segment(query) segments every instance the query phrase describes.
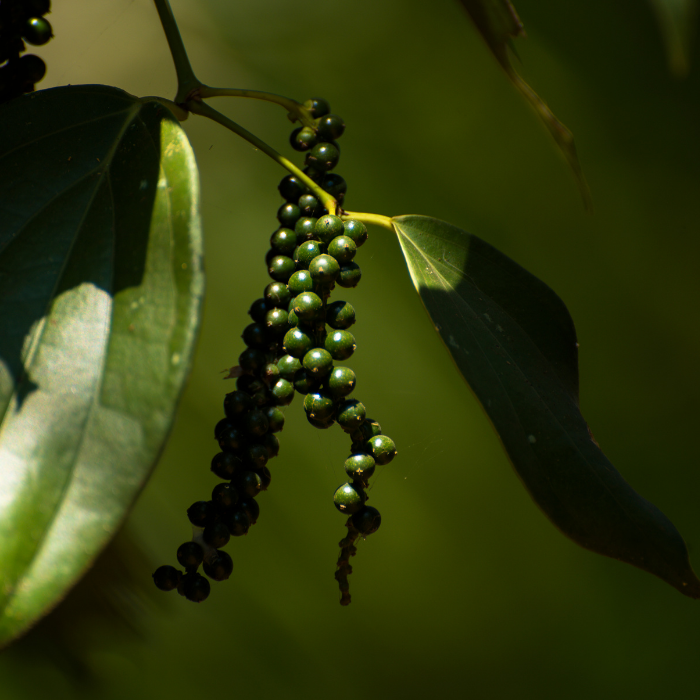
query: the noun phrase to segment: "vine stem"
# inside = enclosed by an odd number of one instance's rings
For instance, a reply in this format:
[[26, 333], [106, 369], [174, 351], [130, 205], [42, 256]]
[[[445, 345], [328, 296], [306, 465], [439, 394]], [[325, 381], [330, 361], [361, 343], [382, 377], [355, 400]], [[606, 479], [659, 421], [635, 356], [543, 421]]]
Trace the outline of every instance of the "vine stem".
[[394, 228], [392, 222], [392, 218], [383, 215], [370, 213], [352, 212], [348, 211], [343, 213], [341, 218], [344, 220], [355, 219], [365, 223], [375, 224], [394, 232]]
[[281, 165], [306, 184], [330, 214], [340, 211], [337, 201], [290, 161], [249, 131], [208, 105], [198, 100], [192, 99], [184, 105], [190, 112], [204, 116], [222, 125], [240, 136]]

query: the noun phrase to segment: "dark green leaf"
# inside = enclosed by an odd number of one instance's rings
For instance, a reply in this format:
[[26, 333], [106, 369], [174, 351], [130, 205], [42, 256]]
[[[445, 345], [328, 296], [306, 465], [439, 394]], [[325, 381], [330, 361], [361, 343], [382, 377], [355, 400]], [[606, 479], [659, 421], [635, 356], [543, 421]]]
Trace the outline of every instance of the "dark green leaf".
[[189, 368], [198, 327], [203, 288], [197, 170], [189, 142], [172, 114], [161, 105], [105, 86], [76, 86], [36, 92], [0, 107], [0, 206], [0, 419], [0, 645], [14, 638], [58, 601], [111, 538], [146, 481], [166, 439]]
[[392, 219], [414, 283], [435, 326], [457, 366], [489, 416], [521, 480], [537, 504], [562, 532], [585, 548], [634, 565], [656, 575], [690, 597], [700, 598], [700, 583], [690, 567], [685, 543], [673, 525], [658, 509], [635, 492], [609, 462], [593, 438], [578, 408], [577, 344], [574, 325], [564, 304], [550, 288], [487, 243], [445, 222], [422, 216], [403, 216]]
[[535, 111], [548, 130], [572, 169], [587, 209], [591, 204], [590, 192], [579, 162], [572, 134], [556, 117], [546, 104], [518, 74], [514, 69], [508, 55], [507, 47], [512, 45], [512, 39], [525, 35], [524, 29], [515, 9], [509, 0], [459, 0], [469, 15], [492, 52], [514, 85]]

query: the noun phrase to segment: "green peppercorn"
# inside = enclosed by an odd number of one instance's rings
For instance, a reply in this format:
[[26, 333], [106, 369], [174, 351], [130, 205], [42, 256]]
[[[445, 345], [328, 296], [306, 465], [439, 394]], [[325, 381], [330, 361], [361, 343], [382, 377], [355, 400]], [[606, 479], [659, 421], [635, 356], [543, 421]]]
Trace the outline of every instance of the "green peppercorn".
[[44, 17], [31, 17], [26, 22], [21, 36], [30, 44], [35, 45], [44, 45], [53, 37], [52, 30], [50, 23]]
[[327, 114], [318, 120], [317, 125], [317, 130], [318, 138], [322, 141], [333, 141], [341, 137], [345, 129], [345, 125], [342, 118], [340, 116], [333, 114]]
[[268, 272], [271, 278], [277, 281], [286, 283], [296, 269], [296, 265], [294, 260], [287, 256], [274, 256], [270, 261], [268, 269]]
[[279, 308], [274, 308], [267, 313], [265, 321], [265, 327], [270, 334], [275, 337], [286, 333], [290, 326], [289, 319], [289, 315], [286, 310]]
[[325, 174], [320, 184], [321, 184], [322, 189], [335, 198], [339, 205], [343, 203], [347, 189], [347, 184], [343, 177], [336, 173], [330, 172]]
[[335, 405], [332, 398], [323, 394], [317, 393], [310, 393], [306, 395], [304, 402], [304, 409], [307, 414], [316, 420], [321, 421], [326, 421], [334, 416]]
[[283, 429], [285, 420], [284, 414], [279, 407], [273, 406], [268, 406], [263, 410], [268, 420], [269, 427], [267, 435], [263, 436], [263, 440], [267, 440], [269, 436], [273, 433], [279, 432]]
[[352, 483], [346, 483], [337, 488], [334, 494], [334, 502], [336, 507], [339, 511], [349, 515], [356, 513], [363, 507], [366, 500], [366, 495], [362, 488]]
[[279, 369], [281, 378], [283, 378], [289, 381], [293, 381], [296, 374], [302, 367], [300, 359], [289, 355], [285, 355], [279, 359], [277, 364]]
[[313, 292], [305, 292], [295, 297], [293, 309], [299, 320], [307, 323], [315, 320], [322, 319], [324, 314], [324, 308], [323, 301], [318, 295]]
[[294, 398], [295, 390], [293, 383], [285, 379], [280, 378], [271, 389], [271, 398], [274, 405], [279, 406], [285, 406], [290, 404]]
[[290, 144], [295, 151], [305, 152], [315, 146], [318, 140], [317, 136], [314, 130], [309, 127], [300, 127], [291, 132], [290, 139]]
[[338, 285], [345, 288], [355, 288], [361, 279], [361, 269], [356, 263], [351, 262], [342, 266], [341, 266], [339, 275], [336, 280]]
[[313, 217], [303, 217], [298, 219], [294, 227], [295, 232], [297, 239], [297, 244], [300, 244], [307, 240], [311, 240], [315, 237], [314, 233], [317, 219]]
[[334, 258], [340, 265], [347, 265], [354, 258], [357, 249], [355, 243], [347, 236], [338, 236], [331, 241], [328, 245], [328, 254]]
[[309, 240], [299, 245], [296, 251], [295, 256], [296, 265], [299, 270], [309, 270], [310, 264], [313, 260], [321, 255], [322, 251], [321, 244], [315, 240]]
[[355, 323], [355, 309], [348, 302], [342, 301], [337, 301], [327, 305], [326, 314], [326, 322], [331, 328], [339, 330], [347, 329]]
[[308, 265], [308, 269], [312, 279], [316, 284], [325, 285], [332, 283], [337, 277], [340, 271], [340, 267], [337, 261], [331, 255], [321, 254], [313, 258]]
[[337, 165], [340, 157], [340, 152], [336, 144], [323, 142], [315, 145], [307, 154], [305, 162], [307, 166], [309, 166], [319, 171], [324, 172], [331, 170]]
[[327, 100], [320, 98], [311, 98], [304, 103], [304, 106], [310, 111], [312, 118], [316, 119], [324, 116], [330, 113], [330, 106]]
[[295, 175], [290, 174], [283, 178], [278, 187], [280, 194], [287, 202], [296, 203], [300, 197], [308, 191], [307, 186]]
[[344, 466], [347, 475], [354, 481], [365, 481], [371, 477], [375, 470], [375, 462], [372, 456], [367, 454], [354, 454], [346, 459]]
[[326, 380], [329, 393], [337, 398], [347, 396], [354, 390], [356, 383], [356, 376], [353, 370], [347, 367], [334, 367]]
[[375, 461], [378, 465], [385, 465], [392, 461], [397, 452], [394, 442], [387, 435], [378, 435], [369, 439], [366, 444], [370, 453], [374, 457]]
[[315, 223], [314, 232], [320, 241], [326, 244], [330, 243], [335, 237], [343, 234], [344, 230], [344, 224], [340, 217], [329, 214], [319, 218]]
[[340, 426], [347, 432], [351, 432], [359, 427], [365, 419], [366, 413], [364, 405], [356, 399], [348, 399], [337, 405], [335, 417]]
[[305, 354], [302, 363], [303, 367], [314, 376], [320, 378], [325, 377], [331, 370], [333, 366], [333, 361], [329, 353], [325, 349], [319, 348], [314, 348]]
[[344, 222], [344, 235], [352, 239], [358, 249], [368, 239], [368, 232], [364, 223], [360, 221], [352, 219], [349, 219]]
[[280, 282], [272, 282], [265, 288], [263, 297], [268, 304], [272, 307], [281, 308], [286, 308], [291, 299], [291, 295], [287, 287], [287, 285]]
[[270, 241], [271, 248], [275, 253], [277, 255], [285, 255], [291, 257], [297, 245], [296, 234], [291, 228], [282, 228], [277, 229], [271, 236]]
[[313, 346], [313, 341], [311, 337], [297, 326], [289, 330], [285, 335], [283, 341], [283, 348], [287, 354], [297, 358], [302, 358]]
[[356, 348], [355, 338], [349, 331], [343, 330], [336, 330], [327, 335], [325, 341], [324, 346], [334, 360], [344, 360], [350, 357], [354, 352]]
[[313, 291], [314, 284], [310, 274], [307, 270], [302, 269], [295, 272], [290, 278], [288, 282], [288, 287], [291, 295], [295, 296], [304, 292], [308, 292]]

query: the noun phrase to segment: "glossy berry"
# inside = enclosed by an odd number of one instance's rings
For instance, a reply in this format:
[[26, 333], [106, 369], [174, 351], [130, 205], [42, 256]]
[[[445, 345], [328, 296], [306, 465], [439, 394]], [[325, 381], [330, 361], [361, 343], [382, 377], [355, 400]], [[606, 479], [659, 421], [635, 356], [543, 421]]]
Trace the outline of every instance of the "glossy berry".
[[251, 520], [248, 514], [249, 502], [254, 499], [245, 496], [240, 499], [236, 509], [225, 514], [223, 518], [227, 528], [232, 536], [241, 536], [246, 535], [251, 524]]
[[320, 98], [311, 98], [304, 103], [304, 107], [310, 110], [311, 116], [315, 119], [324, 116], [330, 113], [330, 106], [327, 100]]
[[265, 355], [258, 349], [248, 347], [239, 356], [238, 363], [242, 370], [249, 373], [257, 373], [265, 366], [266, 362]]
[[346, 459], [344, 466], [346, 473], [351, 480], [358, 481], [365, 481], [371, 477], [375, 470], [375, 462], [372, 456], [367, 454], [355, 454]]
[[217, 476], [222, 479], [232, 479], [237, 470], [240, 469], [242, 463], [239, 457], [231, 453], [221, 452], [212, 458], [211, 467], [211, 471]]
[[296, 267], [301, 270], [308, 270], [312, 261], [322, 253], [321, 244], [315, 240], [309, 240], [299, 245], [295, 254]]
[[294, 398], [295, 390], [293, 383], [286, 379], [280, 378], [271, 389], [271, 401], [276, 406], [285, 406], [290, 404]]
[[280, 373], [280, 377], [288, 380], [289, 381], [293, 381], [296, 374], [302, 367], [300, 359], [289, 355], [285, 355], [278, 360], [278, 366]]
[[318, 429], [329, 429], [336, 423], [332, 417], [323, 421], [315, 419], [311, 414], [307, 414], [307, 421], [314, 427]]
[[305, 241], [315, 238], [314, 232], [317, 219], [314, 217], [301, 217], [295, 224], [294, 228], [297, 238], [297, 243], [301, 244]]
[[366, 536], [375, 532], [379, 529], [381, 522], [381, 516], [378, 510], [370, 506], [365, 505], [361, 510], [355, 513], [352, 517], [352, 526], [362, 534]]
[[325, 377], [331, 370], [333, 366], [333, 360], [330, 355], [325, 349], [319, 348], [315, 348], [306, 353], [302, 361], [303, 368], [313, 376], [320, 378]]
[[271, 278], [277, 281], [286, 283], [296, 269], [296, 265], [294, 260], [287, 256], [274, 256], [269, 264], [268, 271]]
[[238, 494], [233, 485], [225, 481], [225, 483], [216, 484], [212, 492], [212, 502], [220, 507], [227, 508], [236, 504], [238, 500]]
[[344, 397], [350, 394], [354, 390], [356, 383], [356, 376], [353, 370], [347, 367], [334, 367], [326, 381], [329, 393], [336, 397]]
[[201, 545], [193, 541], [182, 543], [177, 551], [177, 559], [181, 566], [186, 568], [197, 567], [203, 562], [204, 551]]
[[159, 567], [152, 575], [156, 587], [163, 591], [170, 591], [176, 589], [182, 576], [182, 571], [179, 570], [172, 566], [166, 565]]
[[268, 433], [262, 438], [264, 439], [273, 433], [279, 432], [283, 429], [285, 420], [284, 414], [277, 406], [270, 406], [264, 409], [265, 414], [268, 419], [268, 426], [269, 424]]
[[295, 272], [290, 278], [288, 282], [288, 287], [291, 295], [295, 296], [304, 292], [308, 292], [313, 291], [314, 284], [308, 271], [303, 269]]
[[303, 368], [296, 374], [294, 381], [294, 386], [297, 393], [304, 395], [316, 392], [320, 385], [321, 379], [315, 376], [310, 372]]
[[47, 43], [53, 36], [50, 23], [42, 17], [32, 17], [28, 19], [22, 32], [22, 37], [30, 44], [39, 46]]
[[345, 265], [352, 261], [356, 253], [357, 247], [353, 240], [346, 235], [335, 237], [328, 245], [328, 254], [334, 258], [341, 265]]
[[335, 237], [343, 234], [344, 230], [344, 225], [342, 219], [340, 217], [330, 214], [318, 218], [315, 224], [314, 231], [319, 240], [326, 244], [330, 243]]
[[355, 399], [347, 399], [337, 406], [335, 418], [341, 427], [347, 432], [351, 432], [359, 427], [365, 419], [366, 411], [364, 404]]
[[320, 141], [332, 141], [339, 138], [343, 135], [345, 129], [345, 125], [342, 118], [340, 116], [333, 114], [327, 114], [318, 121], [317, 126], [317, 132]]
[[296, 176], [291, 174], [282, 179], [278, 186], [279, 193], [287, 202], [296, 203], [301, 196], [307, 192], [307, 186]]
[[358, 248], [368, 239], [368, 232], [364, 223], [360, 221], [352, 219], [344, 221], [344, 235], [350, 238]]
[[285, 335], [283, 341], [283, 348], [287, 354], [297, 358], [302, 358], [313, 346], [313, 341], [311, 337], [298, 327], [289, 330]]
[[293, 228], [301, 215], [301, 212], [299, 208], [296, 204], [288, 202], [289, 203], [284, 204], [278, 209], [277, 218], [283, 228]]
[[364, 505], [366, 499], [366, 495], [362, 488], [352, 483], [346, 483], [337, 488], [334, 494], [334, 504], [339, 511], [346, 514], [351, 515], [359, 511]]
[[226, 545], [230, 538], [230, 532], [226, 525], [222, 522], [217, 522], [205, 527], [202, 535], [205, 542], [210, 546], [218, 549]]
[[322, 394], [316, 393], [310, 393], [305, 397], [304, 404], [304, 408], [308, 416], [318, 421], [326, 421], [332, 418], [335, 410], [335, 405], [332, 398]]
[[243, 417], [243, 425], [245, 432], [249, 435], [255, 437], [260, 437], [268, 431], [269, 425], [268, 419], [262, 410], [257, 409], [251, 411]]
[[248, 436], [245, 430], [237, 426], [235, 426], [222, 430], [218, 436], [218, 443], [221, 450], [228, 453], [236, 453], [241, 451], [246, 445], [248, 441]]
[[198, 501], [190, 506], [187, 511], [188, 518], [194, 526], [203, 528], [212, 522], [214, 515], [214, 507], [211, 501]]
[[264, 489], [263, 481], [260, 475], [253, 471], [244, 471], [237, 477], [236, 486], [242, 493], [254, 498]]
[[270, 308], [263, 298], [261, 298], [254, 301], [249, 309], [248, 313], [251, 317], [253, 321], [259, 323], [264, 321], [266, 313], [270, 310]]
[[249, 395], [245, 392], [238, 390], [226, 394], [224, 401], [224, 411], [228, 419], [235, 419], [240, 417], [252, 408], [252, 402]]
[[265, 323], [265, 327], [268, 333], [275, 337], [284, 334], [288, 330], [290, 325], [289, 320], [289, 315], [287, 311], [281, 308], [274, 308], [266, 314]]
[[337, 165], [340, 157], [340, 152], [338, 148], [334, 143], [317, 143], [307, 154], [305, 163], [318, 171], [325, 172], [331, 170]]
[[349, 435], [354, 442], [360, 443], [364, 443], [371, 438], [382, 434], [381, 425], [375, 420], [367, 417], [360, 427]]
[[300, 152], [306, 152], [317, 144], [318, 138], [315, 131], [309, 127], [300, 127], [291, 132], [290, 138], [290, 144], [293, 149]]
[[347, 189], [347, 184], [343, 177], [335, 173], [326, 173], [323, 178], [320, 184], [323, 190], [324, 190], [338, 201], [339, 205], [343, 203]]
[[[261, 440], [261, 444], [267, 449], [268, 459], [271, 459], [275, 457], [279, 454], [280, 446], [278, 438], [272, 432], [268, 432]], [[283, 414], [279, 413], [281, 414], [283, 419]]]
[[323, 301], [318, 295], [313, 292], [305, 292], [295, 297], [294, 302], [293, 309], [299, 320], [306, 322], [317, 320], [322, 318], [324, 312]]
[[350, 357], [354, 352], [356, 348], [355, 338], [349, 331], [343, 330], [336, 330], [326, 336], [324, 346], [334, 360], [344, 360]]
[[[245, 518], [247, 522], [247, 527], [254, 524], [256, 523], [259, 516], [260, 508], [259, 504], [255, 499], [245, 496], [239, 501], [238, 510]], [[247, 528], [246, 528], [245, 532], [240, 534], [247, 534]], [[232, 529], [232, 534], [235, 534]]]
[[208, 554], [203, 563], [203, 570], [206, 575], [213, 580], [218, 581], [222, 581], [229, 578], [233, 570], [233, 562], [229, 554], [222, 550], [217, 550]]
[[331, 255], [321, 254], [311, 260], [308, 267], [312, 280], [319, 285], [326, 285], [332, 283], [337, 277], [340, 271], [340, 267], [337, 261]]
[[296, 239], [296, 235], [293, 229], [289, 228], [280, 227], [271, 235], [270, 242], [271, 247], [275, 252], [277, 254], [291, 256], [297, 244]]
[[226, 430], [230, 430], [233, 426], [234, 428], [232, 420], [225, 418], [217, 422], [214, 431], [214, 436], [217, 441], [220, 435]]
[[286, 285], [280, 282], [274, 282], [266, 286], [263, 297], [270, 306], [280, 308], [286, 308], [292, 298]]
[[184, 575], [181, 579], [178, 585], [178, 592], [192, 602], [202, 602], [209, 596], [210, 590], [210, 583], [202, 576], [198, 572], [193, 572]]
[[[277, 367], [276, 363], [267, 363], [260, 374], [260, 378], [269, 386], [274, 385], [280, 376], [278, 367]], [[275, 310], [269, 313], [274, 313], [274, 311], [281, 311], [286, 319], [286, 312], [279, 310]]]
[[308, 217], [313, 217], [318, 216], [322, 208], [317, 198], [309, 193], [301, 196], [297, 202], [303, 216]]
[[361, 269], [356, 263], [351, 262], [342, 266], [341, 266], [339, 275], [336, 280], [338, 285], [345, 288], [355, 288], [361, 279]]
[[354, 324], [356, 319], [354, 307], [347, 302], [343, 301], [337, 301], [327, 305], [326, 313], [326, 322], [332, 329], [343, 330], [348, 328]]
[[[270, 457], [266, 446], [261, 442], [257, 442], [250, 445], [245, 452], [246, 466], [255, 470], [265, 468], [266, 465]], [[238, 478], [238, 473], [235, 477]]]
[[375, 461], [379, 465], [385, 465], [392, 461], [397, 452], [394, 442], [387, 435], [379, 435], [369, 439], [366, 444]]

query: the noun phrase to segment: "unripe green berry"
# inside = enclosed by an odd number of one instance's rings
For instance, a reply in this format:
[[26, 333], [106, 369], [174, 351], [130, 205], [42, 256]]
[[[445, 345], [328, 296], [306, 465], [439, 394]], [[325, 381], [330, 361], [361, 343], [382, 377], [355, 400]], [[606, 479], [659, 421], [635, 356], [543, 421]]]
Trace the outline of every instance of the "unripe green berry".
[[324, 346], [334, 360], [344, 360], [350, 357], [354, 352], [356, 348], [355, 338], [349, 331], [343, 330], [336, 330], [326, 336]]
[[264, 409], [265, 414], [268, 419], [269, 428], [268, 429], [268, 433], [262, 438], [265, 440], [273, 433], [279, 432], [283, 429], [285, 420], [284, 414], [277, 406], [269, 406]]
[[343, 177], [333, 172], [325, 174], [320, 184], [321, 184], [322, 189], [336, 199], [339, 204], [343, 203], [347, 189], [347, 184]]
[[351, 515], [357, 512], [363, 507], [366, 500], [366, 495], [362, 488], [352, 483], [345, 483], [336, 490], [334, 496], [334, 502], [336, 507], [340, 512]]
[[288, 282], [288, 287], [291, 295], [295, 296], [304, 292], [308, 292], [313, 291], [314, 284], [310, 274], [307, 270], [302, 269], [295, 272], [290, 278]]
[[338, 330], [343, 330], [348, 328], [355, 323], [355, 309], [348, 302], [342, 301], [337, 301], [327, 305], [326, 314], [326, 323], [332, 328]]
[[322, 421], [315, 418], [309, 414], [306, 414], [307, 420], [312, 426], [318, 429], [328, 429], [332, 427], [335, 423], [335, 421], [332, 417], [328, 419]]
[[320, 385], [321, 379], [316, 377], [310, 372], [303, 368], [296, 374], [294, 381], [294, 386], [297, 393], [304, 395], [316, 392]]
[[279, 379], [271, 389], [271, 398], [274, 405], [279, 406], [285, 406], [290, 404], [294, 397], [295, 391], [293, 383], [285, 379]]
[[344, 230], [344, 225], [341, 218], [332, 214], [328, 214], [319, 218], [315, 223], [314, 232], [320, 241], [326, 244], [330, 243], [335, 237], [343, 234]]
[[355, 399], [347, 399], [337, 406], [335, 418], [341, 427], [347, 432], [351, 432], [359, 427], [365, 419], [366, 413], [365, 407], [362, 403]]
[[345, 129], [345, 125], [342, 118], [340, 116], [333, 114], [328, 114], [318, 120], [317, 127], [317, 133], [320, 140], [325, 141], [332, 141], [341, 137]]
[[368, 232], [364, 223], [360, 221], [352, 219], [344, 221], [344, 235], [353, 240], [357, 248], [364, 244], [368, 237]]
[[378, 465], [385, 465], [392, 461], [397, 452], [394, 442], [387, 435], [378, 435], [369, 439], [366, 444], [370, 453], [374, 457], [375, 461]]
[[335, 397], [344, 397], [350, 394], [354, 390], [356, 383], [356, 375], [352, 369], [345, 367], [335, 367], [327, 378], [326, 382], [329, 392]]
[[296, 268], [305, 270], [309, 269], [310, 263], [322, 253], [321, 244], [315, 240], [309, 240], [299, 245], [295, 254]]
[[319, 348], [315, 348], [306, 353], [302, 361], [303, 367], [314, 376], [320, 378], [325, 377], [331, 370], [333, 366], [333, 361], [329, 353], [325, 349]]
[[313, 341], [311, 337], [297, 326], [289, 330], [285, 335], [283, 341], [283, 348], [287, 354], [297, 358], [302, 358], [313, 346]]
[[298, 205], [303, 216], [308, 217], [314, 217], [318, 216], [322, 208], [317, 198], [313, 195], [309, 194], [305, 194], [300, 197], [298, 201]]
[[289, 319], [289, 315], [286, 310], [279, 308], [275, 308], [266, 313], [265, 326], [268, 332], [273, 336], [278, 336], [286, 333], [290, 326]]
[[326, 421], [332, 418], [336, 407], [332, 398], [318, 393], [311, 393], [306, 395], [304, 402], [304, 409], [307, 415], [319, 421]]
[[375, 532], [379, 529], [381, 522], [381, 516], [378, 510], [370, 506], [365, 505], [361, 510], [352, 515], [352, 524], [362, 535], [367, 536]]
[[316, 119], [324, 116], [330, 113], [330, 106], [327, 100], [320, 98], [312, 98], [304, 102], [304, 107], [310, 111], [312, 118]]
[[296, 234], [291, 228], [286, 228], [280, 227], [271, 236], [270, 241], [271, 249], [275, 251], [275, 254], [282, 255], [291, 256], [297, 245]]
[[375, 419], [367, 418], [357, 430], [352, 432], [350, 436], [353, 442], [363, 443], [363, 448], [365, 442], [371, 438], [382, 434], [381, 426]]
[[286, 283], [296, 269], [296, 265], [294, 260], [287, 256], [274, 256], [269, 263], [268, 272], [271, 278], [279, 282]]
[[313, 239], [316, 235], [314, 233], [317, 219], [313, 217], [303, 217], [298, 219], [294, 227], [295, 233], [297, 237], [297, 243], [300, 244], [307, 240]]
[[295, 297], [293, 309], [298, 318], [302, 321], [309, 322], [323, 318], [324, 312], [323, 301], [318, 295], [313, 292], [305, 292]]
[[[268, 386], [275, 384], [280, 377], [279, 370], [276, 363], [269, 362], [265, 366], [259, 376]], [[280, 311], [285, 314], [286, 319], [286, 312]]]
[[305, 160], [306, 164], [319, 171], [324, 172], [331, 170], [337, 165], [340, 157], [340, 152], [336, 144], [323, 142], [325, 143], [318, 143], [308, 152]]
[[287, 309], [286, 308], [291, 299], [291, 295], [287, 287], [287, 285], [280, 282], [272, 282], [265, 288], [263, 297], [268, 304], [272, 307]]
[[340, 267], [340, 272], [336, 280], [336, 281], [339, 286], [346, 288], [355, 288], [361, 279], [361, 269], [355, 262], [351, 262]]
[[279, 369], [281, 378], [283, 378], [289, 381], [293, 381], [296, 374], [302, 367], [301, 361], [299, 358], [289, 355], [285, 355], [279, 359], [277, 364]]
[[321, 285], [331, 284], [336, 279], [340, 271], [340, 267], [338, 263], [331, 255], [321, 254], [313, 258], [308, 265], [309, 272], [314, 282]]
[[334, 238], [328, 245], [328, 254], [337, 260], [340, 265], [346, 265], [354, 258], [357, 249], [355, 244], [352, 239], [344, 235]]
[[301, 216], [301, 212], [297, 204], [290, 202], [288, 202], [280, 206], [277, 213], [277, 218], [282, 227], [293, 229]]
[[300, 197], [308, 191], [306, 185], [295, 175], [290, 174], [283, 178], [279, 184], [278, 187], [280, 194], [287, 202], [296, 203]]
[[22, 36], [28, 44], [37, 45], [45, 45], [53, 36], [50, 23], [44, 17], [31, 17], [26, 23], [22, 32]]
[[290, 144], [293, 149], [300, 152], [305, 152], [315, 146], [318, 141], [315, 131], [309, 127], [300, 127], [291, 132], [290, 139]]
[[365, 481], [371, 477], [375, 470], [375, 462], [372, 456], [367, 454], [355, 454], [346, 459], [344, 466], [347, 476], [355, 481]]
[[222, 550], [215, 550], [215, 552], [208, 553], [206, 558], [203, 563], [203, 569], [205, 574], [213, 580], [218, 581], [228, 580], [233, 570], [233, 562], [229, 554]]

